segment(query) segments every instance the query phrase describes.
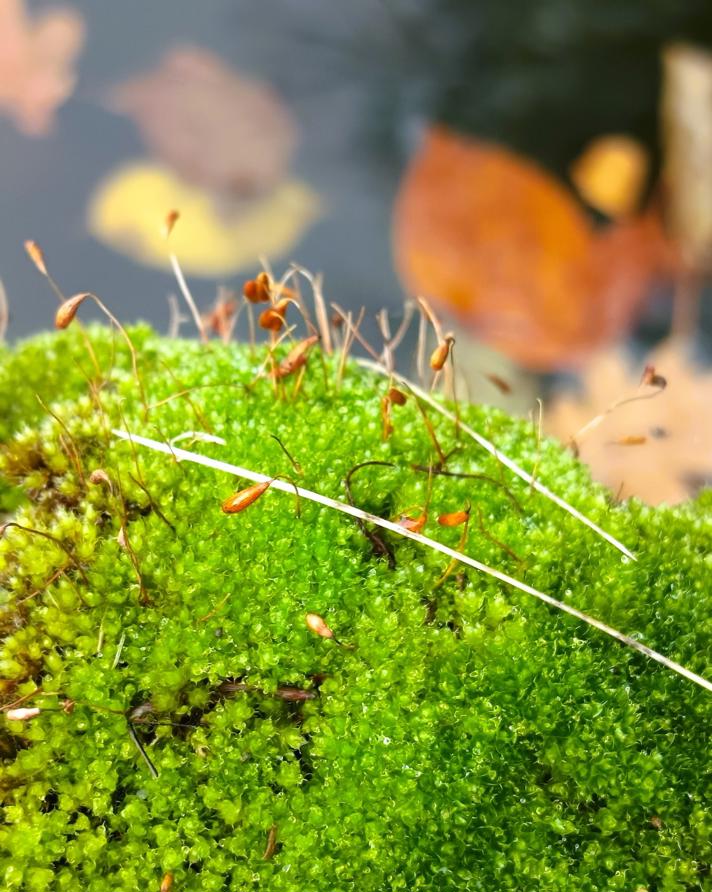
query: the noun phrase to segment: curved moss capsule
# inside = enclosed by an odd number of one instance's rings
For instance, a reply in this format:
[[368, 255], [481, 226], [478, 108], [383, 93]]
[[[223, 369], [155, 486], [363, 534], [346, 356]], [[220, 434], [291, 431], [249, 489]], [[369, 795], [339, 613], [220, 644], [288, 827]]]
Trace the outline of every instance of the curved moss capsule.
[[55, 327], [58, 329], [66, 329], [74, 319], [82, 303], [89, 297], [89, 293], [80, 293], [66, 300], [58, 309], [55, 316]]
[[308, 613], [305, 618], [307, 626], [310, 630], [321, 637], [332, 639], [334, 638], [334, 633], [321, 616], [315, 613]]
[[269, 480], [249, 486], [235, 493], [223, 501], [221, 507], [223, 512], [227, 514], [234, 514], [242, 511], [251, 505], [264, 494], [271, 484], [273, 480]]

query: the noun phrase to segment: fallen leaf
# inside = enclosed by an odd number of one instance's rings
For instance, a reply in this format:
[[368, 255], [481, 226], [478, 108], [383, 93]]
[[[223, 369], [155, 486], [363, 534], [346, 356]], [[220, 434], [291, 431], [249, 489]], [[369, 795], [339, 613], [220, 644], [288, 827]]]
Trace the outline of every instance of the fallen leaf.
[[[647, 361], [664, 376], [668, 385], [652, 398], [625, 403], [609, 413], [577, 443], [580, 458], [589, 465], [595, 478], [623, 497], [636, 496], [649, 504], [676, 503], [686, 500], [703, 484], [712, 483], [712, 371], [698, 368], [690, 361], [676, 342], [668, 341], [660, 346]], [[545, 411], [544, 419], [547, 432], [567, 442], [599, 414], [620, 398], [656, 392], [641, 382], [641, 365], [633, 366], [624, 353], [607, 351], [592, 359], [583, 372], [581, 396], [562, 394]]]
[[624, 135], [608, 135], [596, 139], [588, 145], [580, 157], [573, 162], [570, 169], [570, 177], [579, 194], [590, 206], [614, 219], [630, 215], [638, 208], [649, 170], [649, 159], [647, 151], [638, 141]]
[[134, 119], [150, 152], [184, 180], [224, 195], [250, 198], [274, 188], [286, 174], [296, 144], [297, 128], [291, 113], [270, 86], [240, 74], [212, 52], [196, 47], [187, 46], [173, 49], [165, 55], [157, 69], [132, 79], [114, 89], [110, 96], [111, 108]]
[[11, 118], [22, 133], [29, 136], [44, 136], [52, 127], [55, 111], [73, 92], [76, 81], [74, 64], [83, 44], [85, 31], [84, 20], [78, 11], [68, 8], [57, 8], [30, 18], [22, 0], [0, 0], [0, 109]]
[[689, 269], [708, 274], [712, 272], [712, 52], [682, 44], [675, 44], [667, 48], [663, 56], [664, 84], [662, 104], [663, 138], [665, 149], [665, 179], [667, 210], [672, 235], [680, 247], [685, 264]]
[[[250, 202], [240, 202], [232, 213], [226, 205], [219, 209], [211, 195], [180, 180], [169, 170], [147, 162], [136, 162], [113, 173], [97, 188], [88, 211], [88, 227], [93, 236], [101, 242], [143, 264], [169, 270], [169, 248], [176, 254], [185, 273], [212, 278], [223, 277], [256, 263], [260, 255], [276, 257], [289, 252], [303, 233], [319, 214], [319, 199], [308, 186], [297, 180], [285, 181], [263, 197]], [[170, 244], [165, 240], [164, 223], [167, 208], [180, 208], [180, 223], [171, 234]]]
[[597, 231], [569, 191], [553, 177], [529, 161], [502, 147], [452, 134], [441, 127], [432, 129], [404, 176], [396, 202], [394, 221], [394, 249], [397, 268], [408, 291], [432, 298], [480, 337], [527, 367], [549, 369], [579, 362], [600, 346], [622, 335], [631, 326], [653, 282], [668, 271], [672, 261], [657, 212], [652, 210]]

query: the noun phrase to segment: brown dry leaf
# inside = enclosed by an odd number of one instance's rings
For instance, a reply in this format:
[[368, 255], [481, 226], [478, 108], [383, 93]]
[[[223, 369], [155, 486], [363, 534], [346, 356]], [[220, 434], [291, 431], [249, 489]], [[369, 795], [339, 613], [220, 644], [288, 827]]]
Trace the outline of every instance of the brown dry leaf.
[[[623, 497], [636, 496], [650, 504], [675, 503], [688, 499], [702, 483], [712, 481], [712, 372], [695, 367], [676, 343], [669, 341], [662, 344], [646, 361], [667, 380], [667, 387], [652, 398], [624, 404], [610, 413], [578, 442], [580, 458], [589, 465], [595, 478]], [[567, 442], [592, 419], [621, 397], [656, 392], [639, 386], [644, 362], [634, 367], [621, 352], [598, 354], [586, 367], [583, 378], [584, 393], [580, 397], [561, 395], [546, 411], [544, 416], [546, 431]]]
[[570, 177], [579, 194], [590, 206], [615, 219], [629, 215], [637, 210], [649, 169], [649, 157], [644, 147], [636, 140], [624, 135], [607, 135], [593, 140], [571, 166]]
[[668, 269], [672, 261], [657, 212], [652, 211], [596, 231], [574, 197], [554, 178], [529, 161], [501, 147], [452, 134], [442, 128], [433, 128], [406, 173], [395, 204], [394, 247], [397, 267], [407, 290], [436, 300], [482, 338], [526, 366], [546, 370], [578, 361], [606, 342], [623, 334], [633, 321], [652, 282]]
[[285, 175], [296, 143], [296, 124], [284, 103], [269, 86], [241, 75], [208, 50], [187, 46], [170, 50], [156, 69], [130, 80], [113, 90], [110, 99], [113, 109], [134, 119], [150, 150], [185, 181], [228, 196], [250, 198], [274, 188]]
[[72, 94], [76, 81], [74, 64], [83, 44], [85, 31], [84, 20], [78, 11], [68, 8], [58, 8], [30, 18], [22, 0], [0, 0], [0, 110], [10, 116], [20, 131], [29, 136], [44, 136], [51, 130], [55, 110]]

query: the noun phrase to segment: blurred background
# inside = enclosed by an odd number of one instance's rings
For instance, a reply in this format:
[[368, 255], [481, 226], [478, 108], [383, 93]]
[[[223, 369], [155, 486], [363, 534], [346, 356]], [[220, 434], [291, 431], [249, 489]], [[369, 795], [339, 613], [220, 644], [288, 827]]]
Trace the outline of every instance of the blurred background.
[[[472, 398], [525, 414], [579, 452], [618, 499], [635, 494], [653, 503], [685, 500], [712, 481], [712, 317], [709, 276], [712, 271], [712, 6], [708, 0], [613, 0], [576, 4], [559, 0], [264, 0], [259, 1], [124, 0], [116, 5], [77, 0], [61, 3], [0, 0], [0, 298], [1, 329], [11, 340], [49, 327], [56, 301], [22, 249], [24, 239], [36, 239], [64, 293], [93, 290], [124, 320], [147, 319], [162, 331], [169, 327], [168, 295], [176, 292], [162, 226], [168, 209], [182, 211], [170, 240], [198, 302], [207, 311], [222, 285], [237, 292], [265, 257], [278, 275], [294, 260], [325, 277], [325, 296], [348, 310], [388, 308], [395, 326], [406, 299], [423, 294], [457, 339], [457, 364]], [[409, 371], [415, 332], [403, 344], [401, 366]]]

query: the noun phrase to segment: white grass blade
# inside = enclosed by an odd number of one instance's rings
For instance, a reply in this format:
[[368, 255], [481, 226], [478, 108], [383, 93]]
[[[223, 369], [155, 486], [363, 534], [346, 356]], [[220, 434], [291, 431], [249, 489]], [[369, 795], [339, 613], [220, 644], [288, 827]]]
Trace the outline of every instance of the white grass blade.
[[[464, 423], [429, 394], [414, 383], [396, 373], [392, 376], [443, 416], [449, 420], [516, 475], [529, 484], [536, 490], [591, 529], [625, 555], [632, 560], [637, 560], [635, 556], [626, 546], [540, 482], [519, 465], [499, 450], [486, 438]], [[388, 377], [390, 373], [380, 364], [367, 359], [357, 358], [356, 362], [361, 366]]]
[[169, 253], [169, 260], [180, 290], [187, 304], [203, 343], [207, 342], [208, 338], [199, 312], [193, 298], [184, 276], [178, 260], [175, 254]]
[[641, 653], [709, 691], [712, 692], [712, 682], [602, 622], [500, 571], [490, 567], [433, 539], [411, 531], [392, 522], [350, 505], [282, 480], [203, 455], [174, 447], [169, 444], [114, 429], [113, 434], [122, 439], [171, 456], [176, 460], [191, 462], [249, 480], [257, 483], [271, 481], [271, 488], [293, 495], [298, 492], [299, 497], [373, 524], [439, 552], [536, 598], [578, 619], [627, 646]]

